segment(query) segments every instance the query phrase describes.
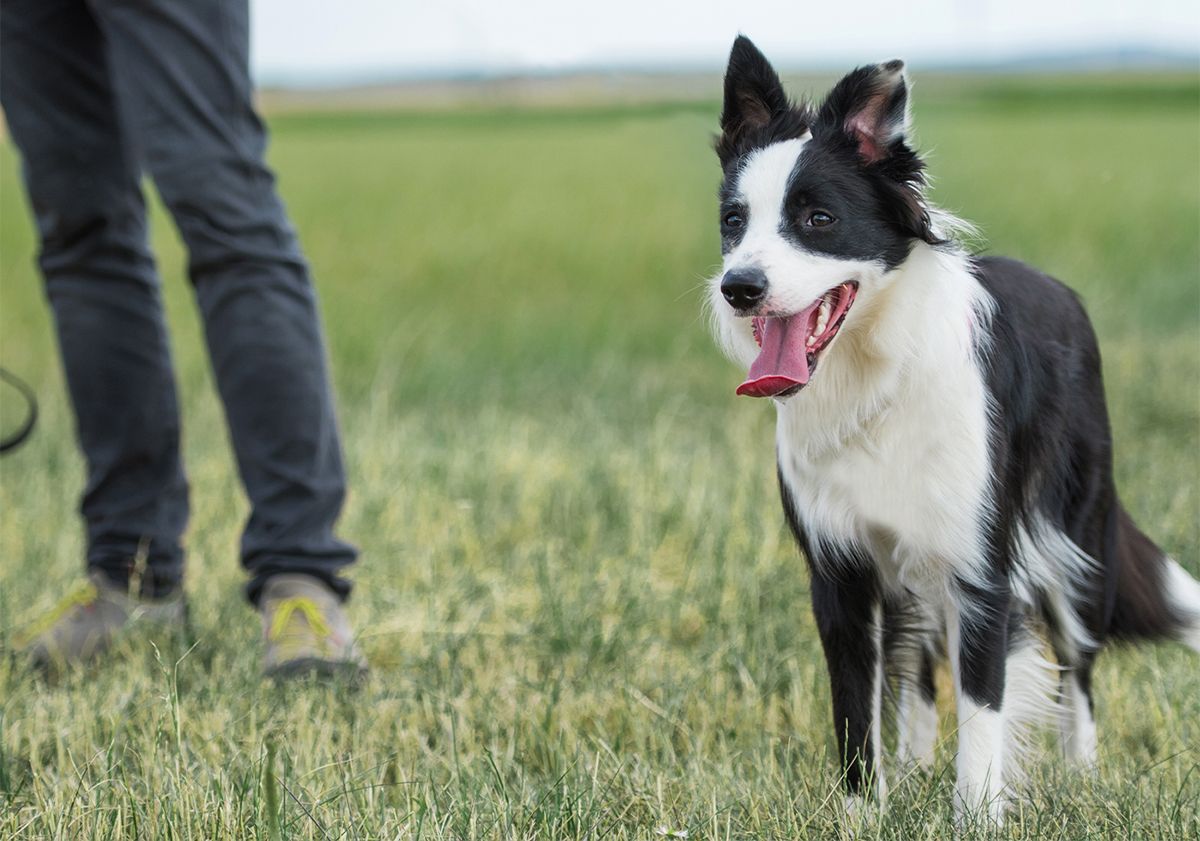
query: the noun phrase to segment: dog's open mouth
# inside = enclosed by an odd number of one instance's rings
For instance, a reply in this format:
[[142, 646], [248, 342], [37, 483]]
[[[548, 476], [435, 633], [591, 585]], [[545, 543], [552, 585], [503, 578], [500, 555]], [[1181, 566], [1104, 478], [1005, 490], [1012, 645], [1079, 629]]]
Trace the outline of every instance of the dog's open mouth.
[[846, 282], [832, 289], [806, 309], [788, 317], [754, 317], [752, 323], [755, 339], [762, 350], [752, 364], [746, 381], [737, 388], [736, 394], [757, 397], [785, 397], [797, 392], [808, 383], [822, 352], [830, 343], [842, 325], [857, 292], [857, 282]]

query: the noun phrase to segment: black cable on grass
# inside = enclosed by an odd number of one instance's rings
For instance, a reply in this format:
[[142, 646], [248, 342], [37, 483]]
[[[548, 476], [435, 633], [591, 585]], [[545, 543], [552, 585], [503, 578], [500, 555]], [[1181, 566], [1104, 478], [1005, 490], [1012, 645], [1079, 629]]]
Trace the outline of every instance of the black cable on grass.
[[34, 392], [29, 386], [6, 369], [0, 367], [0, 378], [21, 394], [28, 407], [26, 418], [20, 428], [12, 435], [0, 440], [0, 453], [8, 453], [22, 444], [30, 435], [35, 425], [38, 415], [38, 407]]

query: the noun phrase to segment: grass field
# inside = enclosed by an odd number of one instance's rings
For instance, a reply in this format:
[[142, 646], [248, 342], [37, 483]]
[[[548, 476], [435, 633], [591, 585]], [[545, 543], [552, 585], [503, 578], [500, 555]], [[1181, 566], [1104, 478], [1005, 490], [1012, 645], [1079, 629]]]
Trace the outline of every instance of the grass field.
[[[188, 539], [196, 646], [129, 651], [87, 674], [48, 684], [0, 656], [0, 838], [651, 839], [686, 830], [690, 839], [834, 838], [844, 836], [825, 670], [809, 609], [806, 570], [784, 529], [773, 479], [771, 406], [732, 396], [741, 374], [718, 356], [700, 316], [699, 283], [717, 264], [713, 103], [626, 109], [428, 113], [290, 114], [275, 118], [272, 157], [322, 294], [353, 487], [342, 530], [364, 550], [351, 607], [374, 671], [362, 691], [260, 683], [257, 618], [239, 598], [238, 531], [245, 514], [174, 231], [158, 208], [153, 221], [181, 386], [194, 513]], [[987, 81], [917, 96], [918, 139], [931, 154], [939, 202], [981, 224], [991, 250], [1031, 260], [1081, 290], [1101, 332], [1117, 444], [1116, 470], [1125, 501], [1142, 525], [1195, 574], [1200, 573], [1200, 94], [1194, 81], [1157, 79], [1005, 84]], [[1012, 839], [1193, 839], [1200, 836], [1200, 660], [1176, 646], [1107, 652], [1097, 673], [1101, 768], [1094, 777], [1069, 773], [1048, 756], [1002, 835]], [[37, 436], [0, 469], [0, 654], [10, 649], [16, 628], [81, 574], [82, 539], [75, 512], [82, 473], [40, 286], [14, 149], [0, 146], [0, 362], [34, 382], [44, 405]], [[886, 820], [861, 826], [858, 838], [945, 839], [951, 832], [953, 709], [946, 692], [937, 773], [894, 782]], [[5, 393], [0, 420], [15, 425], [19, 406]]]

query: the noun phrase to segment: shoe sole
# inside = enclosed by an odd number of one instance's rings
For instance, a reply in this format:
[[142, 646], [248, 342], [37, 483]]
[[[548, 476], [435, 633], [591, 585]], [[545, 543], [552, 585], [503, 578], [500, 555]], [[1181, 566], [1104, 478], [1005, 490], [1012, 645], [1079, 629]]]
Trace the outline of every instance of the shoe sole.
[[311, 677], [321, 680], [342, 680], [354, 685], [359, 685], [364, 681], [368, 673], [368, 668], [364, 665], [350, 661], [334, 661], [313, 657], [308, 657], [286, 661], [264, 671], [265, 678], [279, 682]]
[[151, 619], [135, 619], [113, 633], [107, 640], [94, 642], [87, 651], [70, 653], [45, 649], [32, 651], [33, 646], [14, 650], [12, 656], [16, 662], [23, 662], [26, 668], [47, 678], [62, 677], [69, 673], [83, 672], [98, 665], [124, 647], [128, 653], [176, 644], [184, 650], [190, 649], [196, 641], [185, 606], [184, 615], [178, 619], [163, 620]]

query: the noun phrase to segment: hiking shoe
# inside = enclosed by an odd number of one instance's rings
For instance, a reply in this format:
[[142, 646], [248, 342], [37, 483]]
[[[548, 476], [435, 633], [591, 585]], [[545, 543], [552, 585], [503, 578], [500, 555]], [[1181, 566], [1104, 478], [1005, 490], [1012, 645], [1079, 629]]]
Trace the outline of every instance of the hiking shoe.
[[367, 673], [367, 663], [355, 644], [350, 627], [338, 596], [319, 579], [303, 574], [277, 574], [268, 579], [263, 588], [260, 601], [265, 640], [264, 674], [272, 679], [315, 675], [321, 677], [343, 677], [356, 682]]
[[167, 598], [155, 600], [136, 598], [97, 571], [91, 571], [87, 578], [66, 595], [55, 607], [19, 635], [15, 641], [17, 653], [26, 656], [34, 667], [44, 670], [81, 665], [95, 659], [111, 647], [118, 638], [135, 630], [184, 632], [186, 625], [186, 607], [181, 591]]

